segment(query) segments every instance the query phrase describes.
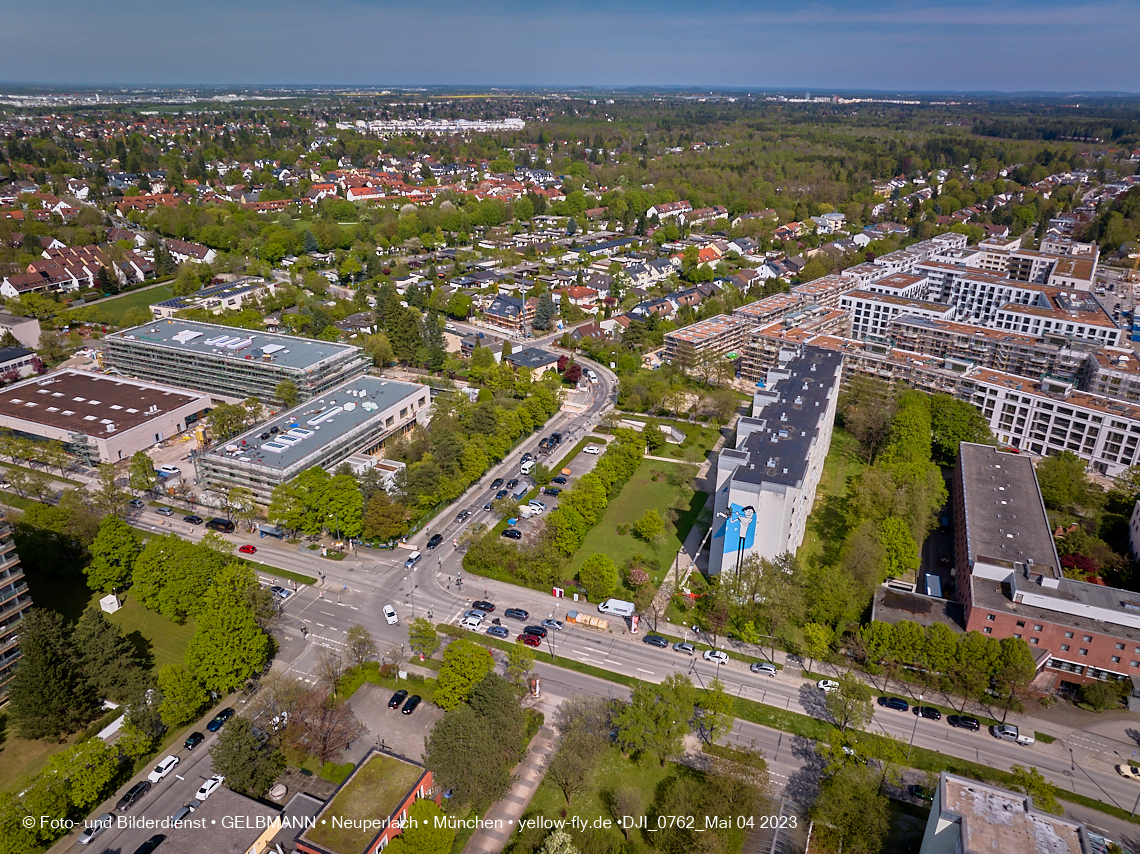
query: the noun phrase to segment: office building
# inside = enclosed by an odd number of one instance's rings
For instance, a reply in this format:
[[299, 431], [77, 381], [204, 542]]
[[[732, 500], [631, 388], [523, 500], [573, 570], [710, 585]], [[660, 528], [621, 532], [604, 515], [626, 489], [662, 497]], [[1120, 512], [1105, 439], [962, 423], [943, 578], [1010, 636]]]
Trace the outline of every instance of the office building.
[[990, 446], [961, 443], [953, 485], [954, 520], [954, 565], [951, 571], [964, 610], [966, 628], [997, 638], [1014, 637], [1027, 642], [1041, 670], [1033, 686], [1048, 693], [1065, 683], [1071, 686], [1094, 680], [1121, 680], [1140, 673], [1140, 594], [1064, 577], [1031, 459]]
[[64, 369], [0, 389], [0, 427], [34, 440], [60, 440], [67, 450], [89, 466], [104, 462], [116, 463], [184, 431], [210, 408], [211, 402], [207, 395], [174, 387], [74, 369]]
[[16, 665], [21, 655], [19, 645], [20, 625], [28, 609], [32, 608], [32, 601], [13, 539], [13, 529], [6, 519], [0, 514], [0, 703], [5, 698]]
[[280, 403], [275, 389], [282, 381], [289, 380], [296, 385], [299, 400], [305, 401], [366, 372], [368, 361], [361, 349], [355, 346], [265, 332], [253, 332], [241, 329], [180, 319], [163, 319], [108, 335], [104, 339], [104, 353], [107, 364], [126, 375], [204, 392], [222, 400], [240, 400], [252, 396], [267, 404]]
[[788, 551], [794, 553], [801, 544], [831, 438], [843, 364], [843, 356], [814, 347], [794, 347], [780, 352], [778, 366], [768, 372], [762, 389], [755, 394], [751, 416], [739, 419], [734, 447], [721, 451], [716, 460], [715, 512], [709, 568], [712, 575], [735, 571], [750, 556], [773, 558]]
[[275, 487], [311, 467], [332, 469], [355, 454], [375, 454], [392, 438], [410, 431], [418, 422], [426, 420], [430, 411], [430, 391], [427, 386], [387, 380], [374, 376], [361, 376], [280, 414], [248, 432], [219, 444], [194, 458], [198, 481], [219, 492], [237, 484], [250, 488], [259, 502], [267, 504]]
[[942, 771], [929, 815], [919, 854], [1074, 854], [1099, 854], [1107, 850], [1107, 840], [1079, 823], [1036, 809], [1030, 796]]

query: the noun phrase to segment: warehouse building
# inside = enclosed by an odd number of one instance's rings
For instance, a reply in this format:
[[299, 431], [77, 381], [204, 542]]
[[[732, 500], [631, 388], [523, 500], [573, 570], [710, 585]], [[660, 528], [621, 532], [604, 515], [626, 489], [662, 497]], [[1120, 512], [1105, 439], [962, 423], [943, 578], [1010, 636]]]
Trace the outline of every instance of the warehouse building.
[[36, 440], [59, 440], [73, 454], [89, 466], [104, 462], [116, 463], [184, 431], [211, 407], [208, 395], [164, 385], [72, 369], [65, 369], [0, 389], [0, 428]]
[[410, 431], [418, 423], [426, 420], [430, 412], [430, 391], [427, 386], [393, 381], [373, 376], [363, 376], [344, 384], [279, 415], [256, 428], [225, 442], [194, 458], [198, 481], [209, 487], [222, 490], [238, 485], [250, 488], [259, 502], [267, 504], [275, 487], [309, 468], [320, 467], [331, 470], [355, 454], [373, 454], [392, 438]]
[[361, 349], [355, 346], [273, 333], [259, 332], [180, 319], [163, 319], [109, 335], [104, 339], [106, 363], [125, 374], [145, 380], [171, 383], [228, 400], [256, 397], [267, 405], [279, 401], [275, 390], [286, 379], [295, 383], [300, 401], [308, 400], [365, 373], [369, 362]]
[[796, 550], [801, 545], [830, 442], [840, 387], [843, 355], [813, 347], [788, 347], [780, 353], [778, 366], [768, 372], [763, 389], [755, 394], [752, 415], [738, 421], [735, 447], [719, 453], [716, 464], [715, 512], [709, 570], [711, 576], [738, 570], [743, 561], [754, 555], [769, 559]]

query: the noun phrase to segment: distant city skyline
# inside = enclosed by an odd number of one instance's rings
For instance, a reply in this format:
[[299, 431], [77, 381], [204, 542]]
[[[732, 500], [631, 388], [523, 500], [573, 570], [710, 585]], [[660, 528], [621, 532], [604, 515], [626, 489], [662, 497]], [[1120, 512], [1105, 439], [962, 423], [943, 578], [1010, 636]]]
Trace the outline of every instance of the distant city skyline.
[[431, 4], [393, 3], [388, 0], [328, 0], [320, 5], [290, 0], [198, 0], [191, 4], [146, 4], [133, 0], [58, 0], [52, 4], [23, 3], [5, 11], [5, 49], [0, 57], [0, 80], [7, 84], [128, 85], [615, 86], [753, 87], [758, 90], [994, 92], [1140, 92], [1140, 66], [1133, 60], [1137, 0], [1009, 2], [890, 0], [857, 8], [832, 0], [795, 5], [768, 1], [685, 4], [675, 0], [559, 3], [494, 0], [478, 4], [441, 0]]

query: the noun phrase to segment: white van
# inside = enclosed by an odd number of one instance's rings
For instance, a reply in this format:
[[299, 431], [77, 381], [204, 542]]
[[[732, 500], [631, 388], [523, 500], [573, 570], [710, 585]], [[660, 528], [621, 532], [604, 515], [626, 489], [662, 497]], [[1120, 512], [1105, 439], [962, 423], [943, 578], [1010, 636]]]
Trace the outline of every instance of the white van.
[[163, 465], [158, 467], [157, 472], [168, 477], [180, 475], [181, 471], [179, 467], [171, 465]]
[[418, 551], [413, 551], [406, 560], [404, 566], [405, 569], [409, 569], [415, 566], [422, 558], [422, 554]]
[[535, 464], [535, 460], [528, 460], [522, 463], [520, 470], [522, 475], [529, 475], [533, 471]]
[[610, 615], [626, 618], [630, 617], [634, 614], [635, 608], [634, 604], [630, 602], [611, 598], [606, 600], [598, 605], [598, 610], [603, 613]]
[[592, 370], [588, 370], [585, 372], [588, 379], [591, 384], [598, 384], [598, 377], [596, 373]]

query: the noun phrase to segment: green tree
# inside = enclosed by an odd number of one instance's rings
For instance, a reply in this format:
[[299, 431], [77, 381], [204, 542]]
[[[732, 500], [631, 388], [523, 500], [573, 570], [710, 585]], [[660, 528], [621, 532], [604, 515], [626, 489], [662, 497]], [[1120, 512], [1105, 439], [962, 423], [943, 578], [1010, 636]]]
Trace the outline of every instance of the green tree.
[[237, 404], [220, 403], [214, 406], [207, 417], [207, 421], [212, 437], [217, 441], [222, 441], [242, 431], [245, 427], [249, 413], [243, 405]]
[[115, 588], [122, 589], [131, 579], [135, 562], [141, 550], [140, 541], [132, 528], [115, 515], [106, 515], [100, 523], [98, 533], [90, 548], [91, 561], [85, 569], [88, 587], [98, 592], [109, 593]]
[[556, 750], [547, 768], [547, 776], [562, 792], [569, 807], [574, 795], [586, 789], [598, 760], [605, 752], [608, 746], [608, 734], [591, 725], [591, 720], [581, 716], [567, 717], [567, 725], [560, 728]]
[[367, 662], [376, 658], [378, 651], [376, 642], [371, 633], [363, 625], [355, 624], [348, 629], [345, 640], [345, 651], [349, 660], [354, 666], [361, 667]]
[[879, 523], [878, 540], [884, 551], [884, 563], [881, 570], [881, 580], [899, 577], [918, 570], [921, 562], [918, 546], [912, 535], [910, 526], [906, 520], [892, 515]]
[[655, 550], [664, 537], [666, 532], [664, 521], [656, 508], [648, 508], [633, 526], [634, 533], [640, 538], [654, 546]]
[[411, 620], [408, 625], [409, 645], [414, 652], [430, 658], [440, 647], [440, 641], [435, 627], [430, 620], [421, 617]]
[[579, 850], [573, 844], [572, 837], [564, 830], [560, 829], [556, 829], [547, 836], [538, 850], [538, 854], [579, 854]]
[[26, 613], [20, 628], [21, 660], [9, 685], [8, 717], [21, 737], [29, 739], [54, 739], [82, 728], [98, 713], [99, 703], [95, 693], [83, 677], [78, 655], [71, 641], [65, 621], [58, 613], [34, 607]]
[[468, 697], [473, 686], [480, 682], [494, 667], [494, 659], [487, 649], [471, 641], [464, 639], [458, 639], [451, 642], [444, 651], [434, 698], [435, 704], [446, 710], [454, 709]]
[[524, 685], [533, 668], [535, 657], [531, 649], [519, 640], [507, 650], [506, 677], [511, 683], [520, 687]]
[[96, 691], [101, 699], [109, 699], [120, 703], [141, 691], [146, 680], [146, 674], [142, 667], [137, 650], [117, 626], [109, 621], [103, 611], [97, 605], [89, 605], [77, 622], [71, 637], [71, 642], [77, 654], [81, 671], [89, 686]]
[[619, 578], [617, 567], [606, 554], [594, 554], [587, 558], [579, 570], [579, 579], [584, 586], [591, 601], [600, 601], [612, 595], [616, 589]]
[[617, 744], [625, 751], [640, 756], [655, 756], [664, 767], [667, 757], [680, 751], [683, 736], [688, 730], [695, 699], [693, 686], [686, 675], [673, 673], [660, 684], [638, 682], [633, 689], [630, 701], [614, 715], [614, 723], [617, 728]]
[[726, 692], [724, 685], [719, 679], [714, 678], [707, 686], [698, 692], [696, 705], [700, 712], [699, 724], [702, 736], [711, 744], [716, 742], [718, 738], [730, 731], [735, 720], [735, 699]]
[[244, 486], [231, 486], [226, 491], [224, 498], [227, 517], [232, 521], [238, 521], [246, 525], [250, 525], [254, 519], [258, 518], [259, 509], [252, 489]]
[[814, 660], [824, 658], [830, 650], [834, 635], [833, 629], [829, 626], [814, 622], [809, 622], [802, 627], [803, 643], [803, 650], [809, 657], [809, 672], [813, 669]]
[[194, 634], [191, 638], [185, 654], [186, 667], [210, 690], [227, 693], [239, 687], [249, 678], [260, 671], [269, 656], [271, 645], [270, 639], [262, 629], [244, 598], [235, 599], [232, 590], [221, 584], [214, 584], [206, 594]]
[[1064, 810], [1057, 799], [1057, 788], [1046, 779], [1036, 767], [1027, 768], [1019, 764], [1011, 765], [1012, 788], [1032, 797], [1034, 806], [1044, 811], [1058, 815], [1062, 815]]
[[1036, 674], [1036, 665], [1031, 651], [1028, 645], [1023, 639], [1009, 637], [1000, 639], [1000, 657], [993, 678], [994, 687], [998, 690], [1003, 710], [1003, 724], [1009, 711], [1013, 709], [1019, 695], [1029, 686]]
[[285, 762], [280, 752], [256, 733], [250, 720], [241, 716], [233, 718], [222, 731], [217, 743], [210, 750], [214, 772], [224, 776], [226, 787], [255, 799], [264, 795], [285, 767]]
[[390, 542], [406, 535], [409, 529], [407, 511], [403, 504], [393, 501], [385, 491], [377, 490], [369, 500], [361, 522], [365, 539]]
[[1044, 503], [1052, 509], [1063, 510], [1073, 505], [1087, 501], [1090, 491], [1086, 475], [1084, 461], [1070, 451], [1063, 451], [1055, 455], [1047, 456], [1039, 462], [1036, 468], [1036, 475]]
[[413, 803], [407, 810], [408, 822], [399, 835], [392, 840], [387, 849], [393, 854], [449, 854], [454, 843], [456, 832], [443, 821], [444, 813], [431, 798], [421, 798]]
[[157, 477], [152, 460], [144, 451], [138, 451], [130, 458], [129, 477], [129, 484], [131, 488], [140, 493], [144, 493], [153, 489], [157, 483]]
[[890, 823], [890, 808], [888, 798], [880, 793], [880, 780], [875, 770], [865, 766], [852, 764], [844, 767], [821, 783], [820, 792], [810, 812], [823, 850], [842, 850], [848, 854], [878, 854], [882, 851]]
[[993, 444], [993, 436], [985, 419], [973, 404], [944, 394], [936, 394], [931, 397], [930, 404], [934, 459], [941, 466], [952, 466], [957, 459], [958, 449], [961, 442], [985, 444]]
[[130, 498], [130, 494], [117, 483], [118, 472], [111, 463], [99, 463], [96, 478], [97, 485], [92, 494], [92, 500], [96, 508], [104, 514], [122, 515]]
[[552, 297], [548, 290], [540, 295], [533, 323], [534, 327], [541, 330], [550, 330], [555, 312], [555, 308]]
[[67, 750], [51, 757], [40, 776], [54, 776], [67, 781], [67, 797], [74, 808], [85, 813], [92, 809], [107, 797], [113, 790], [120, 773], [119, 749], [98, 738], [89, 738], [74, 745]]
[[157, 684], [162, 697], [159, 707], [159, 713], [164, 723], [171, 729], [177, 729], [197, 719], [211, 697], [201, 681], [180, 664], [166, 664], [157, 673]]
[[283, 380], [275, 387], [274, 396], [281, 401], [283, 405], [286, 409], [290, 409], [297, 405], [299, 401], [299, 391], [294, 381], [288, 378]]
[[825, 698], [825, 707], [831, 719], [842, 732], [850, 728], [865, 729], [872, 718], [873, 712], [870, 687], [859, 678], [850, 674], [845, 674], [838, 679], [840, 687], [836, 690], [828, 693]]

